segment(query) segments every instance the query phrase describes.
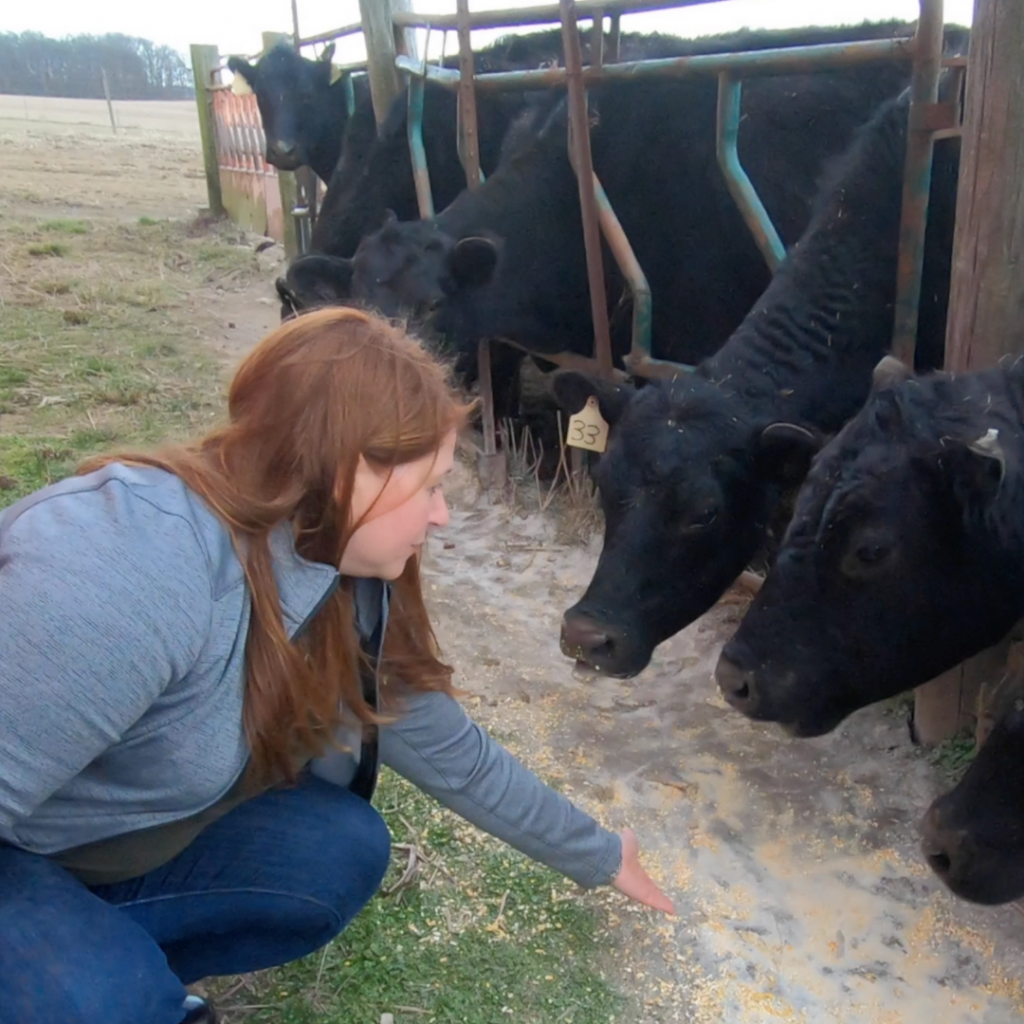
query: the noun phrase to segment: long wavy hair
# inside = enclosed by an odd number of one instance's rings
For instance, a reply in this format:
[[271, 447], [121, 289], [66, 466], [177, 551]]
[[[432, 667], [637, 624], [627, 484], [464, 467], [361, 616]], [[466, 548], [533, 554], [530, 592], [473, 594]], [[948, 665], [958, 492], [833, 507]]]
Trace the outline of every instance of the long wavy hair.
[[[351, 504], [359, 456], [383, 471], [436, 453], [450, 431], [462, 429], [472, 409], [452, 389], [448, 369], [398, 326], [353, 308], [332, 308], [307, 313], [276, 328], [242, 361], [229, 387], [227, 423], [194, 442], [165, 446], [153, 452], [130, 451], [104, 454], [78, 467], [82, 474], [112, 461], [163, 468], [179, 477], [225, 524], [243, 567], [251, 599], [251, 617], [246, 643], [244, 725], [252, 757], [250, 770], [260, 781], [295, 780], [297, 758], [320, 755], [328, 746], [345, 706], [365, 722], [379, 719], [362, 697], [359, 676], [361, 650], [355, 626], [351, 580], [346, 580], [315, 617], [299, 642], [291, 642], [285, 627], [271, 558], [270, 534], [283, 523], [292, 530], [297, 553], [305, 559], [338, 567], [348, 541], [362, 521], [352, 521]], [[451, 668], [442, 662], [423, 599], [417, 557], [412, 557], [394, 584], [381, 664], [383, 711], [389, 705], [389, 681], [398, 680], [413, 689], [451, 691]]]

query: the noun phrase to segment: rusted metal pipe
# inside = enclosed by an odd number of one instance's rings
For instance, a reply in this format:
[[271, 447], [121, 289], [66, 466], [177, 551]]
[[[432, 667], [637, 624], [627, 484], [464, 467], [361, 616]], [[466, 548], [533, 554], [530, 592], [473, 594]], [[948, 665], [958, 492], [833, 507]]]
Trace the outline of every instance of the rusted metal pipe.
[[458, 128], [458, 152], [467, 180], [467, 187], [471, 190], [476, 188], [482, 183], [479, 154], [478, 127], [476, 103], [474, 62], [470, 34], [470, 14], [467, 0], [457, 0], [459, 57]]
[[651, 354], [652, 300], [650, 286], [598, 177], [594, 173], [593, 182], [601, 230], [630, 290], [633, 302], [632, 319], [631, 351], [624, 361], [628, 368], [631, 364], [631, 359], [638, 359]]
[[[515, 27], [529, 25], [558, 24], [561, 19], [561, 6], [548, 4], [533, 7], [479, 12], [471, 16], [470, 29]], [[701, 5], [717, 2], [721, 0], [597, 0], [593, 2], [582, 0], [577, 5], [577, 18], [588, 21], [599, 9], [612, 16], [626, 13], [639, 13]], [[458, 24], [457, 15], [404, 12], [396, 12], [392, 18], [396, 27], [413, 28], [455, 28]]]
[[[585, 68], [582, 75], [583, 85], [661, 77], [686, 77], [692, 75], [717, 75], [723, 71], [733, 72], [739, 77], [798, 73], [832, 67], [850, 67], [891, 59], [912, 61], [915, 43], [908, 36], [891, 39], [777, 48], [728, 54], [700, 54], [691, 56], [605, 64], [600, 68]], [[567, 86], [568, 69], [550, 68], [481, 74], [475, 77], [476, 89], [498, 91], [509, 89], [558, 88]], [[417, 62], [398, 57], [397, 67], [412, 74], [424, 74], [431, 81], [451, 89], [458, 89], [459, 71], [431, 65], [424, 71]]]
[[328, 42], [351, 35], [362, 33], [364, 25], [360, 22], [307, 37], [299, 38], [297, 46], [302, 47]]
[[766, 210], [740, 161], [738, 153], [738, 141], [742, 92], [742, 83], [727, 72], [719, 74], [716, 137], [717, 159], [728, 188], [770, 269], [774, 273], [785, 256], [785, 248]]
[[610, 331], [606, 297], [597, 200], [594, 189], [594, 174], [587, 111], [587, 99], [582, 80], [582, 60], [574, 0], [560, 0], [562, 19], [562, 33], [568, 83], [569, 115], [569, 154], [578, 182], [595, 342], [595, 353], [601, 373], [609, 377], [612, 367]]
[[608, 51], [606, 58], [607, 62], [617, 63], [620, 58], [621, 30], [621, 15], [617, 12], [611, 15]]
[[897, 290], [892, 348], [895, 356], [913, 368], [931, 178], [934, 135], [933, 129], [925, 124], [920, 114], [937, 103], [943, 44], [943, 0], [920, 0], [920, 13], [914, 41], [914, 58], [902, 198], [897, 275]]
[[[459, 80], [457, 123], [457, 149], [466, 177], [468, 190], [478, 189], [482, 181], [479, 154], [474, 64], [471, 42], [470, 16], [468, 0], [457, 0], [457, 29], [459, 48]], [[503, 481], [503, 458], [497, 451], [490, 340], [485, 337], [478, 342], [478, 378], [481, 403], [481, 422], [484, 448], [479, 469], [484, 487], [494, 487]]]
[[491, 366], [491, 352], [489, 339], [482, 339], [478, 345], [478, 379], [482, 410], [482, 428], [484, 443], [484, 456], [493, 456], [496, 452], [496, 436], [493, 401], [493, 390]]
[[590, 37], [590, 66], [600, 68], [604, 61], [604, 13], [602, 9], [594, 13]]

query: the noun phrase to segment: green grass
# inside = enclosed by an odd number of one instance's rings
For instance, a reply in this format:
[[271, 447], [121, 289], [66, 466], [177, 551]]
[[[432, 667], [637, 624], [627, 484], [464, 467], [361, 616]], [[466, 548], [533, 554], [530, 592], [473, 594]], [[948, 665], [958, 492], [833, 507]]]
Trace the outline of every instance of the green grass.
[[81, 235], [87, 234], [90, 230], [91, 226], [87, 221], [76, 219], [56, 219], [46, 221], [41, 224], [41, 228], [46, 231], [60, 232], [68, 234]]
[[42, 256], [65, 257], [70, 253], [70, 247], [62, 243], [52, 242], [38, 244], [29, 246], [27, 251], [29, 255], [38, 257]]
[[159, 221], [144, 215], [138, 218], [138, 225], [145, 227], [155, 226], [159, 224]]
[[961, 777], [973, 760], [976, 753], [976, 748], [973, 734], [968, 735], [964, 734], [953, 737], [940, 743], [927, 752], [927, 760], [941, 771], [950, 781], [956, 781]]
[[[0, 334], [0, 507], [73, 471], [81, 459], [114, 446], [146, 446], [203, 431], [221, 411], [222, 381], [217, 362], [196, 344], [189, 295], [208, 278], [208, 261], [200, 262], [198, 250], [224, 248], [224, 264], [238, 260], [237, 247], [221, 239], [217, 231], [192, 239], [185, 226], [162, 225], [145, 231], [133, 226], [97, 222], [81, 232], [76, 221], [5, 223], [0, 228], [0, 263], [11, 269], [13, 297], [5, 301]], [[25, 257], [24, 236], [36, 243], [48, 229], [81, 236], [56, 277], [46, 262]], [[56, 244], [42, 241], [27, 250], [49, 251]]]
[[[416, 844], [422, 867], [411, 886], [393, 895], [377, 895], [336, 942], [303, 960], [244, 979], [222, 979], [214, 993], [230, 1024], [376, 1024], [384, 1012], [393, 1012], [397, 1024], [485, 1024], [509, 1019], [524, 1024], [605, 1024], [618, 1019], [622, 1000], [604, 974], [600, 913], [592, 899], [559, 875], [537, 865], [463, 822], [394, 774], [384, 770], [375, 803], [389, 823], [395, 844]], [[384, 889], [394, 884], [408, 863], [408, 853], [396, 848]]]

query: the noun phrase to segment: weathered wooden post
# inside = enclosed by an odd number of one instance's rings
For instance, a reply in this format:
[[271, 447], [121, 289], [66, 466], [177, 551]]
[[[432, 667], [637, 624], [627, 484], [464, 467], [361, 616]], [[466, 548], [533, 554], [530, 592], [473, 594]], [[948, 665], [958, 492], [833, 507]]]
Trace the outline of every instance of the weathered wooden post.
[[[993, 365], [1003, 355], [1024, 352], [1024, 94], [1024, 7], [1019, 0], [975, 0], [969, 55], [946, 346], [946, 368], [957, 372]], [[969, 722], [981, 681], [1000, 671], [1007, 647], [1004, 643], [977, 656], [915, 691], [915, 724], [919, 740], [930, 744], [949, 737]]]
[[412, 9], [411, 0], [360, 0], [360, 10], [368, 61], [368, 74], [375, 117], [378, 127], [383, 123], [394, 100], [401, 93], [402, 81], [395, 65], [396, 54], [400, 52], [410, 56], [416, 54], [412, 32], [404, 29], [396, 33], [392, 20], [393, 13], [400, 11], [409, 13]]
[[208, 87], [212, 84], [212, 75], [219, 64], [219, 52], [216, 46], [195, 44], [190, 47], [196, 100], [199, 123], [210, 214], [216, 217], [224, 216], [225, 211], [222, 198], [213, 118], [212, 101]]
[[111, 97], [108, 78], [105, 67], [101, 67], [101, 78], [113, 134], [117, 135], [117, 125]]

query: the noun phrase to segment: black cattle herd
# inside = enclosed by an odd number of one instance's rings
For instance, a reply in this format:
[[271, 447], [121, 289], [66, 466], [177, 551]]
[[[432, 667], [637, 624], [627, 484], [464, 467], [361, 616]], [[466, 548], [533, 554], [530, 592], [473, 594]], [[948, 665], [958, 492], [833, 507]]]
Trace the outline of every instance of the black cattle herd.
[[[710, 609], [748, 564], [764, 559], [768, 576], [719, 660], [715, 678], [727, 703], [752, 719], [778, 722], [796, 737], [828, 733], [853, 711], [921, 684], [1000, 640], [1024, 614], [1024, 363], [953, 376], [936, 370], [943, 363], [960, 141], [936, 142], [914, 369], [891, 357], [903, 166], [908, 135], [909, 66], [894, 60], [833, 70], [752, 78], [744, 86], [739, 155], [788, 251], [773, 277], [727, 190], [715, 154], [716, 82], [705, 77], [641, 79], [589, 89], [594, 165], [652, 287], [654, 356], [696, 365], [673, 379], [616, 384], [570, 369], [551, 374], [553, 398], [571, 413], [595, 395], [611, 428], [609, 447], [593, 467], [606, 523], [603, 547], [591, 584], [562, 620], [562, 652], [606, 673], [627, 679], [647, 666], [655, 647]], [[449, 355], [468, 385], [475, 380], [477, 341], [492, 338], [495, 393], [501, 415], [516, 415], [520, 362], [567, 351], [590, 355], [593, 335], [576, 180], [567, 155], [567, 101], [563, 91], [480, 93], [478, 117], [483, 186], [468, 191], [456, 143], [456, 96], [442, 87], [427, 87], [423, 132], [437, 216], [420, 221], [406, 134], [406, 100], [399, 97], [378, 132], [365, 79], [356, 78], [352, 114], [342, 84], [331, 82], [330, 52], [314, 62], [278, 46], [252, 65], [233, 57], [230, 65], [256, 92], [271, 163], [288, 170], [307, 163], [328, 185], [309, 253], [294, 259], [277, 285], [283, 319], [325, 304], [355, 304], [406, 317], [424, 339]], [[1004, 698], [991, 732], [959, 785], [932, 804], [922, 821], [924, 855], [953, 893], [991, 905], [1024, 897], [1024, 690]], [[912, 26], [893, 22], [849, 28], [737, 33], [692, 41], [659, 34], [622, 36], [623, 60], [906, 35]], [[535, 68], [562, 59], [559, 31], [506, 37], [475, 56], [480, 71]], [[616, 359], [628, 351], [630, 321], [627, 285], [606, 251], [606, 286]], [[966, 54], [968, 30], [946, 27], [945, 52]]]

